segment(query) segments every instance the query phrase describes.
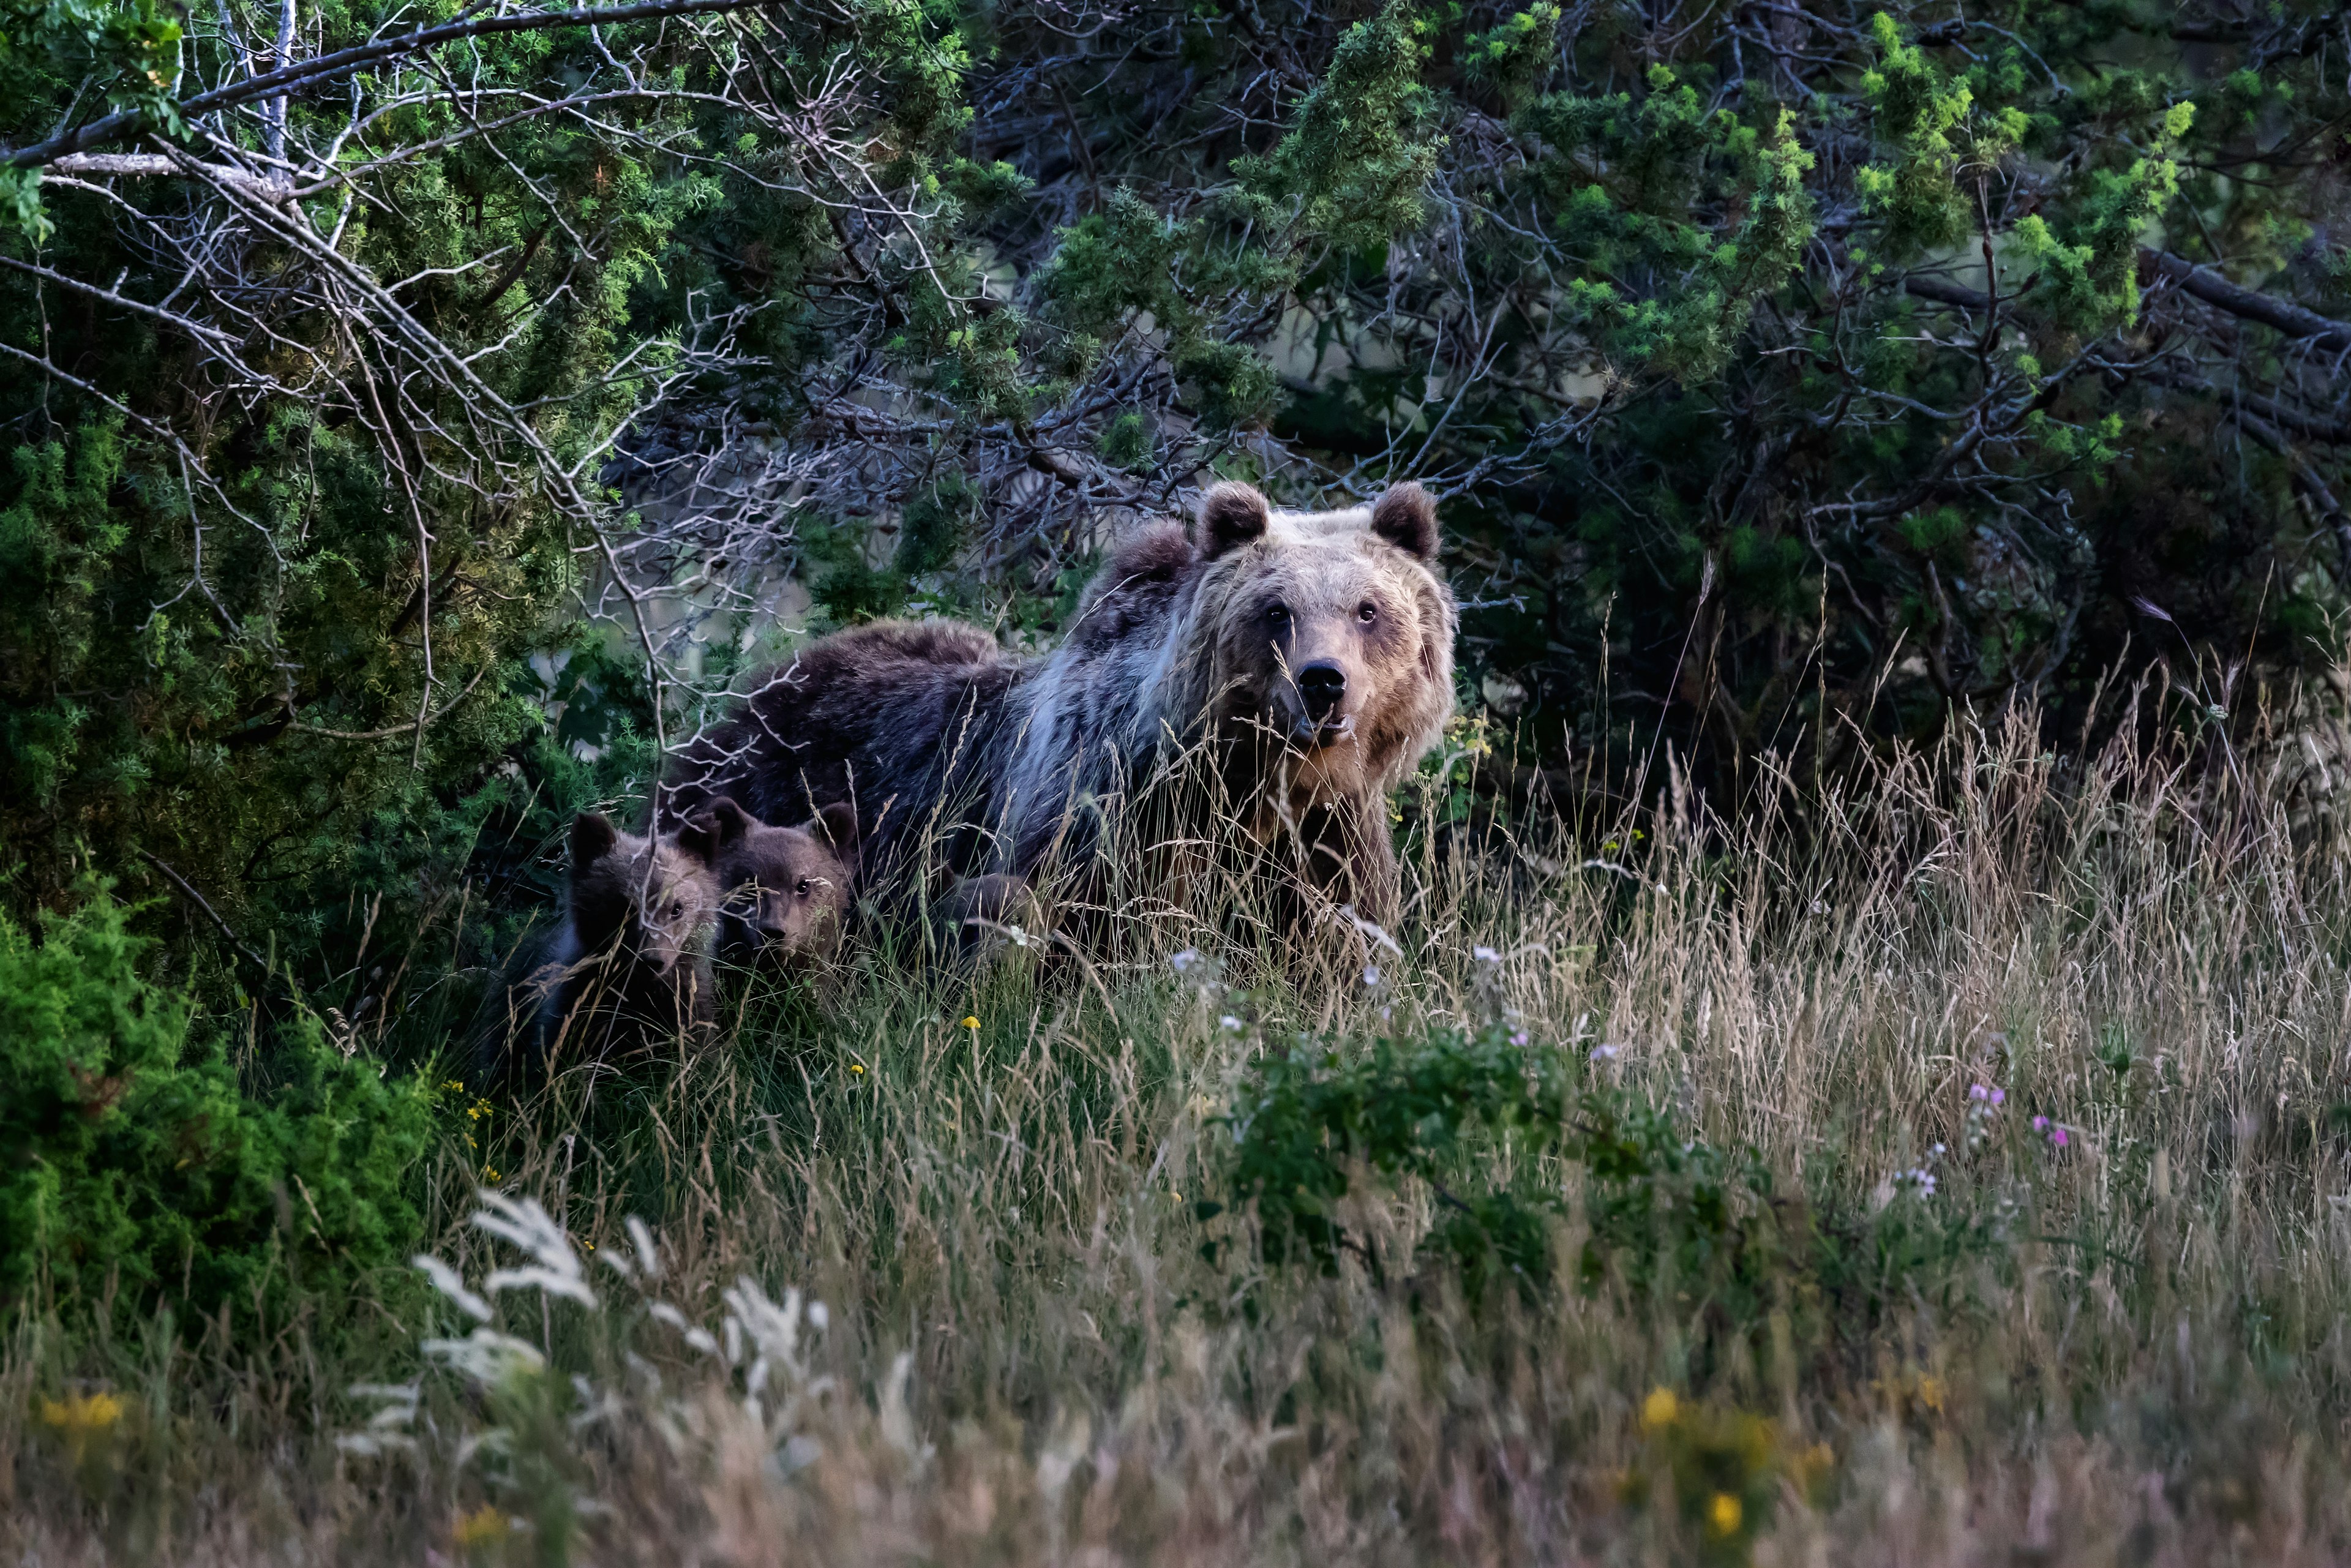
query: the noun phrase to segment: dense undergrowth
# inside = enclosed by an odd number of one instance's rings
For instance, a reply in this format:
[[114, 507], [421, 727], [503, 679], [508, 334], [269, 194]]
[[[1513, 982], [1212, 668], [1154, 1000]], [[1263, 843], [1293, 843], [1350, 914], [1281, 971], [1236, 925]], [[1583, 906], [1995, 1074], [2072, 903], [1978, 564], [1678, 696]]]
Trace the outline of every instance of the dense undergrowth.
[[[2337, 1561], [2350, 1551], [2351, 1064], [2343, 1056], [2351, 886], [2328, 847], [2295, 843], [2251, 771], [2197, 785], [2144, 760], [2061, 768], [2017, 729], [1899, 763], [1859, 792], [1719, 822], [1685, 800], [1586, 844], [1535, 814], [1455, 816], [1448, 792], [1417, 795], [1411, 913], [1386, 946], [1310, 967], [1170, 926], [1097, 964], [1015, 945], [974, 980], [870, 941], [822, 988], [743, 998], [723, 1046], [658, 1071], [560, 1079], [524, 1103], [441, 1093], [436, 1142], [408, 1171], [426, 1266], [350, 1249], [331, 1287], [290, 1277], [275, 1333], [208, 1334], [120, 1310], [93, 1324], [55, 1293], [21, 1295], [0, 1368], [0, 1552], [41, 1561]], [[162, 1002], [117, 1030], [157, 1076], [213, 1071]]]
[[0, 915], [0, 1301], [57, 1309], [72, 1323], [148, 1312], [162, 1302], [200, 1318], [245, 1312], [244, 1333], [267, 1333], [304, 1294], [330, 1299], [362, 1274], [402, 1263], [420, 1230], [415, 1175], [434, 1140], [433, 1099], [422, 1082], [335, 1047], [316, 1015], [299, 1014], [279, 1026], [265, 1056], [234, 1018], [193, 1021], [187, 1000], [143, 978], [136, 966], [142, 946], [104, 883], [91, 883], [82, 907], [46, 925], [38, 941]]

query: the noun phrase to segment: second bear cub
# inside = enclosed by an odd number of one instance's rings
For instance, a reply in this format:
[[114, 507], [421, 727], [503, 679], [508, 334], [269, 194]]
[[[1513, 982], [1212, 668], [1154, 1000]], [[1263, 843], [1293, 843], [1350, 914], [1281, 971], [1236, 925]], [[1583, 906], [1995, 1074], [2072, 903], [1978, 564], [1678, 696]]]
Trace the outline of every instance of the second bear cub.
[[709, 844], [719, 890], [718, 949], [722, 956], [738, 965], [765, 964], [785, 966], [831, 959], [838, 951], [850, 909], [857, 847], [855, 809], [845, 802], [826, 807], [805, 827], [773, 828], [748, 815], [729, 797], [720, 796], [690, 819], [686, 830]]
[[707, 934], [720, 897], [709, 835], [690, 825], [676, 834], [648, 839], [619, 832], [604, 816], [589, 811], [576, 818], [569, 833], [570, 878], [566, 918], [534, 967], [529, 986], [540, 993], [531, 1066], [541, 1072], [563, 1059], [606, 1059], [632, 1053], [655, 1041], [697, 1036], [715, 1025], [716, 1009]]

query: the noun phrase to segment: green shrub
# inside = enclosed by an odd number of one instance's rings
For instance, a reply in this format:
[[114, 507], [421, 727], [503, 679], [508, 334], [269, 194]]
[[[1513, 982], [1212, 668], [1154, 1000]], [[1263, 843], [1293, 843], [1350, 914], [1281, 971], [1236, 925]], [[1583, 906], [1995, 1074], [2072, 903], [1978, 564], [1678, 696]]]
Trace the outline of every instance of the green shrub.
[[431, 1097], [421, 1079], [387, 1080], [369, 1060], [341, 1055], [306, 1010], [269, 1030], [269, 1047], [242, 1076], [229, 1059], [225, 1030], [199, 1027], [186, 998], [140, 976], [142, 940], [127, 928], [128, 911], [99, 883], [84, 883], [79, 907], [30, 932], [0, 915], [0, 1303], [37, 1302], [76, 1313], [107, 1306], [136, 1312], [164, 1300], [203, 1314], [228, 1301], [278, 1311], [295, 1291], [340, 1291], [367, 1270], [401, 1261], [415, 1248], [423, 1223], [413, 1196], [434, 1128]]
[[[1349, 1232], [1338, 1216], [1360, 1173], [1424, 1182], [1438, 1207], [1416, 1262], [1424, 1274], [1452, 1273], [1473, 1302], [1505, 1281], [1535, 1300], [1558, 1276], [1552, 1240], [1571, 1216], [1566, 1166], [1580, 1166], [1584, 1241], [1572, 1266], [1576, 1285], [1591, 1294], [1619, 1288], [1635, 1301], [1666, 1303], [1691, 1327], [1701, 1369], [1720, 1349], [1757, 1341], [1776, 1312], [1788, 1313], [1798, 1342], [1816, 1348], [1856, 1343], [1902, 1304], [1922, 1299], [1960, 1308], [1977, 1261], [2000, 1248], [2004, 1232], [1953, 1197], [1932, 1202], [1917, 1186], [1865, 1212], [1846, 1200], [1782, 1196], [1768, 1166], [1752, 1149], [1718, 1147], [1635, 1091], [1601, 1080], [1586, 1062], [1497, 1023], [1474, 1034], [1441, 1029], [1418, 1040], [1377, 1040], [1357, 1055], [1320, 1044], [1262, 1059], [1237, 1101], [1228, 1189], [1235, 1203], [1255, 1207], [1260, 1253], [1269, 1264], [1304, 1262], [1333, 1273], [1343, 1255], [1354, 1255], [1376, 1279], [1386, 1268], [1371, 1238]], [[1225, 1207], [1207, 1200], [1196, 1207], [1205, 1220]]]
[[[1521, 1050], [1496, 1027], [1473, 1036], [1445, 1030], [1409, 1044], [1380, 1040], [1360, 1060], [1345, 1061], [1334, 1048], [1304, 1046], [1261, 1061], [1229, 1124], [1236, 1141], [1230, 1187], [1238, 1200], [1257, 1205], [1260, 1248], [1269, 1263], [1308, 1260], [1328, 1273], [1343, 1251], [1353, 1251], [1376, 1274], [1383, 1265], [1366, 1239], [1350, 1235], [1335, 1218], [1335, 1207], [1350, 1191], [1350, 1169], [1360, 1162], [1391, 1179], [1412, 1176], [1427, 1181], [1461, 1222], [1442, 1224], [1432, 1239], [1466, 1256], [1531, 1262], [1529, 1235], [1511, 1195], [1493, 1192], [1465, 1199], [1444, 1185], [1465, 1145], [1478, 1135], [1522, 1127], [1541, 1145], [1555, 1141], [1564, 1115], [1565, 1088], [1552, 1058]], [[1204, 1218], [1221, 1210], [1210, 1201], [1199, 1207]]]

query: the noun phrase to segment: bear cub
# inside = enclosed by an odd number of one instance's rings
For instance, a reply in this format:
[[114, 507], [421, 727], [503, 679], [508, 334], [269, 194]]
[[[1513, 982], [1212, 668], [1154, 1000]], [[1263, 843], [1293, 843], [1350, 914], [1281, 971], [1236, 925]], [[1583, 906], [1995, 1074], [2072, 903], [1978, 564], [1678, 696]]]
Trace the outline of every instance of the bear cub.
[[519, 1064], [537, 1076], [560, 1060], [610, 1060], [637, 1054], [654, 1045], [706, 1034], [716, 1024], [716, 1004], [708, 937], [721, 900], [712, 838], [692, 822], [674, 833], [647, 838], [621, 832], [601, 814], [588, 811], [575, 818], [569, 837], [569, 876], [565, 919], [532, 962], [527, 980], [509, 996], [509, 1019], [529, 1009], [527, 1060]]
[[709, 845], [718, 891], [717, 946], [720, 956], [737, 966], [790, 968], [830, 961], [837, 955], [850, 912], [857, 851], [856, 814], [847, 801], [825, 807], [805, 827], [771, 827], [745, 812], [730, 797], [719, 796], [688, 820], [687, 829]]

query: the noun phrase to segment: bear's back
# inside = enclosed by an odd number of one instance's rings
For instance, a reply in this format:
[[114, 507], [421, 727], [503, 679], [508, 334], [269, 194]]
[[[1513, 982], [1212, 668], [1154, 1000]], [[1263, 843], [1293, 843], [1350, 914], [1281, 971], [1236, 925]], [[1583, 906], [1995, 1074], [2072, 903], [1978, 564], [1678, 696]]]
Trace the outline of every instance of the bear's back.
[[924, 809], [957, 778], [974, 779], [1003, 698], [1027, 665], [980, 628], [949, 622], [882, 622], [823, 637], [765, 674], [734, 715], [680, 751], [662, 808], [665, 819], [688, 815], [720, 795], [731, 795], [761, 821], [778, 827], [806, 823], [820, 803], [850, 800], [878, 849], [887, 849], [911, 827], [919, 827]]
[[1199, 559], [1188, 532], [1181, 523], [1165, 522], [1141, 528], [1123, 540], [1086, 589], [1063, 643], [1073, 656], [1092, 659], [1143, 636], [1155, 640], [1162, 635], [1184, 588], [1195, 574]]

